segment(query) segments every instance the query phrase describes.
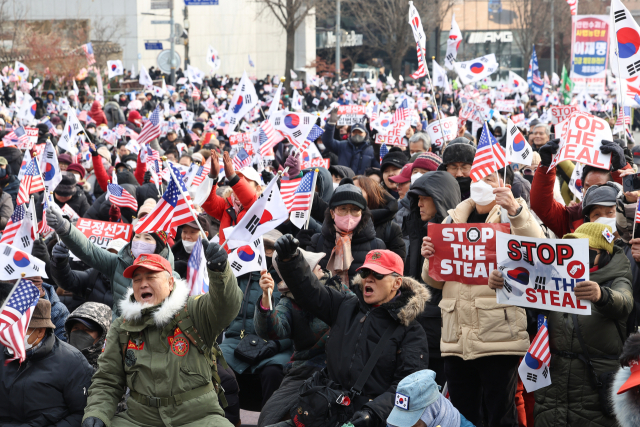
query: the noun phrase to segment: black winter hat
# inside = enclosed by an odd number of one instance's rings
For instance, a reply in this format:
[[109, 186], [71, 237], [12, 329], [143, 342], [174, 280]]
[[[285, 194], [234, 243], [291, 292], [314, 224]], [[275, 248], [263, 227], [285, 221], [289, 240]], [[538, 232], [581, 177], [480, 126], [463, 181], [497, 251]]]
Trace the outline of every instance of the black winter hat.
[[61, 180], [56, 188], [54, 192], [58, 195], [62, 197], [67, 197], [72, 196], [76, 194], [76, 180], [74, 175], [70, 173], [63, 173]]
[[[473, 164], [474, 159], [476, 152], [476, 148], [472, 145], [468, 143], [455, 143], [454, 140], [445, 149], [442, 156], [442, 165], [441, 171], [447, 164], [459, 162], [470, 164]], [[460, 137], [455, 139], [463, 139], [469, 141], [465, 138]]]
[[361, 190], [352, 183], [353, 181], [349, 178], [345, 178], [341, 183], [334, 191], [329, 204], [332, 209], [345, 204], [352, 204], [363, 210], [365, 209], [367, 204]]
[[406, 165], [408, 161], [407, 157], [405, 153], [401, 151], [391, 151], [384, 156], [381, 163], [380, 168], [381, 173], [384, 173], [385, 168], [388, 166], [393, 166], [399, 168], [397, 169], [402, 169]]

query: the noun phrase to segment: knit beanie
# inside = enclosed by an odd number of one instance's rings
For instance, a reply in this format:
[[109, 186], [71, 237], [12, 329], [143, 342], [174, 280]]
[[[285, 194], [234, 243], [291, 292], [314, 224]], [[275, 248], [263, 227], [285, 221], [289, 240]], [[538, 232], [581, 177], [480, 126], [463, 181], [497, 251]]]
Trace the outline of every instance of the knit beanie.
[[149, 214], [153, 209], [156, 205], [157, 203], [153, 198], [149, 198], [145, 200], [145, 201], [139, 209], [138, 212], [138, 218], [142, 217], [145, 214]]
[[425, 169], [429, 171], [433, 171], [437, 170], [442, 163], [442, 159], [436, 154], [431, 152], [425, 152], [427, 153], [422, 153], [417, 157], [413, 163], [412, 169], [415, 168], [420, 168]]
[[[611, 227], [600, 223], [588, 222], [590, 223], [585, 223], [576, 229], [574, 233], [567, 234], [563, 237], [566, 239], [580, 239], [584, 238], [589, 239], [589, 248], [604, 250], [611, 254], [613, 253], [614, 241]], [[605, 236], [606, 235], [611, 235], [611, 241], [609, 242]]]
[[[330, 208], [332, 209], [345, 204], [352, 204], [363, 210], [366, 208], [367, 204], [362, 194], [361, 189], [355, 186], [349, 178], [345, 178], [341, 183], [334, 191], [329, 204]], [[346, 181], [351, 181], [351, 183], [345, 182]]]

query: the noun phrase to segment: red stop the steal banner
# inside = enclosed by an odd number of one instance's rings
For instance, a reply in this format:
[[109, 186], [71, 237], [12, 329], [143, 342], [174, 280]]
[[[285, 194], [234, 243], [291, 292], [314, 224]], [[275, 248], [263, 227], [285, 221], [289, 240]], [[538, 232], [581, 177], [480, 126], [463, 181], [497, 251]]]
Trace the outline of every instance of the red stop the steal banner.
[[510, 232], [510, 224], [489, 224], [480, 223], [476, 224], [428, 224], [428, 235], [435, 247], [435, 254], [429, 260], [429, 276], [433, 279], [439, 281], [455, 281], [469, 285], [487, 285], [489, 275], [496, 267], [496, 232], [500, 231], [506, 233]]

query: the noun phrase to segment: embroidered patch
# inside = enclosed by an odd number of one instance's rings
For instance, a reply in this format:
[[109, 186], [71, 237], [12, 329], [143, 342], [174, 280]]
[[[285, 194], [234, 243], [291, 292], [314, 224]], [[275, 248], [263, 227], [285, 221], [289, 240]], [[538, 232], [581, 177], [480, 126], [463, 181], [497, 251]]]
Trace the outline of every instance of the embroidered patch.
[[129, 340], [128, 344], [127, 349], [136, 350], [143, 350], [144, 348], [144, 342], [140, 342], [140, 343], [136, 345], [136, 343], [135, 343], [130, 340]]
[[610, 243], [614, 240], [614, 235], [610, 232], [608, 228], [605, 228], [602, 233], [602, 234], [609, 244]]
[[107, 344], [106, 336], [103, 344], [102, 351], [100, 352], [104, 352], [106, 347], [106, 342]]
[[409, 410], [409, 397], [404, 395], [400, 393], [396, 393], [395, 402], [395, 406], [405, 410]]
[[188, 353], [189, 347], [189, 343], [185, 338], [181, 337], [178, 337], [173, 340], [171, 347], [172, 352], [177, 355], [182, 357], [183, 356]]
[[371, 260], [374, 261], [380, 258], [381, 258], [381, 254], [378, 252], [374, 252], [371, 257]]
[[179, 327], [176, 327], [176, 328], [174, 331], [173, 335], [169, 335], [167, 338], [169, 346], [171, 346], [176, 336], [182, 333], [182, 332]]

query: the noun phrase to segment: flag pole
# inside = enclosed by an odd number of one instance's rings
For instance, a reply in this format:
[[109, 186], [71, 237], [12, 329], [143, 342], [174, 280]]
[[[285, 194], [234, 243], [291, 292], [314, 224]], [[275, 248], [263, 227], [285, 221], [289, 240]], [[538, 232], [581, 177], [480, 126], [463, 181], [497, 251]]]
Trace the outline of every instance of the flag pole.
[[[620, 67], [620, 61], [618, 43], [616, 43], [616, 47], [615, 52], [617, 59], [618, 78], [618, 82], [620, 97], [620, 103], [618, 106], [618, 117], [620, 117], [620, 111], [622, 111], [623, 117], [622, 125], [624, 130], [626, 130], [626, 125], [624, 115], [624, 95], [622, 89], [622, 77]], [[614, 31], [615, 35], [617, 30], [616, 27], [616, 23], [615, 19], [612, 19], [613, 23]], [[625, 142], [627, 142], [626, 131], [623, 136], [624, 136]], [[613, 14], [613, 9], [610, 13]], [[634, 221], [634, 227], [635, 225], [635, 219]]]
[[30, 209], [33, 216], [32, 221], [32, 228], [34, 235], [34, 241], [38, 240], [37, 225], [37, 218], [35, 210], [34, 202], [34, 198], [35, 197], [31, 196], [29, 209]]
[[[435, 98], [435, 91], [430, 74], [424, 53], [422, 50], [422, 47], [420, 47], [420, 53], [423, 59], [423, 62], [425, 67], [426, 75], [429, 81], [433, 98], [435, 109], [436, 109], [438, 125], [439, 125], [441, 134], [443, 139], [442, 144], [442, 150], [444, 150], [446, 142], [443, 130], [441, 123], [442, 118], [440, 109], [438, 107], [437, 102]], [[432, 60], [435, 61], [435, 57], [432, 57]]]
[[311, 195], [308, 208], [308, 216], [305, 224], [304, 229], [308, 229], [308, 226], [310, 221], [311, 215], [311, 211], [313, 204], [313, 195], [315, 192], [316, 183], [319, 170], [320, 169], [316, 168], [315, 171], [311, 188]]
[[174, 174], [170, 165], [167, 161], [165, 156], [162, 157], [163, 163], [163, 167], [165, 166], [164, 163], [167, 162], [166, 166], [168, 169], [172, 178], [174, 181], [190, 212], [200, 231], [203, 239], [207, 237], [198, 220], [197, 216], [188, 202], [186, 196], [182, 190], [181, 186]]
[[637, 222], [636, 218], [638, 211], [638, 204], [640, 204], [640, 199], [639, 199], [636, 205], [636, 212], [634, 216], [634, 222], [632, 232], [631, 239], [634, 239], [635, 231], [636, 222]]

